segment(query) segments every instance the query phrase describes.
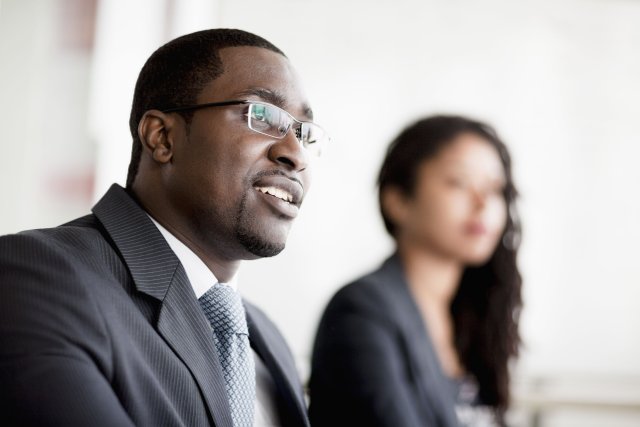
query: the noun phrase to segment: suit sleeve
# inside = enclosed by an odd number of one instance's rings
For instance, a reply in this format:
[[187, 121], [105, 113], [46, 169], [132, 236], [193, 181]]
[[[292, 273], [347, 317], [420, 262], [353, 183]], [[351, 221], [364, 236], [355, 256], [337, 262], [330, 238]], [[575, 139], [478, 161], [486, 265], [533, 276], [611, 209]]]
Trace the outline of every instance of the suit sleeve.
[[320, 324], [314, 348], [310, 386], [310, 417], [313, 426], [331, 426], [364, 425], [376, 427], [410, 427], [435, 425], [429, 423], [416, 404], [416, 393], [405, 360], [393, 322], [381, 315], [383, 301], [376, 302], [368, 295], [348, 290], [335, 296], [327, 308]]
[[109, 379], [110, 371], [110, 345], [104, 321], [97, 306], [83, 285], [84, 281], [93, 279], [91, 270], [84, 267], [38, 231], [30, 234], [0, 237], [0, 425], [41, 426], [129, 426], [133, 424], [120, 402]]

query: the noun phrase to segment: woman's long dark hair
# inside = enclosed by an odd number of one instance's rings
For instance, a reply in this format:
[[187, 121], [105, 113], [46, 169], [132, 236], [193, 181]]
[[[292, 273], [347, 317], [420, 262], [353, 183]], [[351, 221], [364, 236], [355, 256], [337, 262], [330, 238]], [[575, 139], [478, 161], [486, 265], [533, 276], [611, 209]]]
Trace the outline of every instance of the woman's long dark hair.
[[509, 360], [517, 356], [520, 343], [519, 318], [522, 305], [521, 292], [522, 280], [516, 262], [517, 253], [521, 236], [520, 224], [515, 204], [517, 191], [513, 182], [510, 157], [506, 147], [491, 127], [483, 123], [458, 116], [434, 116], [418, 121], [403, 130], [389, 146], [378, 178], [380, 207], [385, 226], [393, 237], [396, 233], [395, 226], [383, 210], [382, 194], [386, 187], [394, 186], [410, 196], [414, 192], [419, 168], [422, 163], [435, 155], [462, 133], [471, 133], [486, 139], [498, 152], [504, 169], [506, 184], [503, 195], [508, 209], [506, 226], [499, 244], [487, 263], [481, 266], [466, 268], [451, 306], [451, 313], [455, 330], [455, 346], [463, 366], [478, 380], [481, 403], [495, 407], [501, 420], [509, 404]]

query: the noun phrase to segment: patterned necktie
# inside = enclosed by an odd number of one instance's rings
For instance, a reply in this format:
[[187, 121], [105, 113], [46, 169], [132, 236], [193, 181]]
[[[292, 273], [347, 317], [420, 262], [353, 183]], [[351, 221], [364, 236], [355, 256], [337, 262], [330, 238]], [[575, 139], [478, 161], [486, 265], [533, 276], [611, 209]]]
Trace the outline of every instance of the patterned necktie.
[[253, 426], [254, 412], [254, 403], [256, 394], [254, 361], [250, 346], [245, 311], [238, 293], [228, 286], [217, 283], [198, 299], [201, 306], [213, 329], [213, 337], [222, 367], [225, 380], [234, 427], [248, 427]]

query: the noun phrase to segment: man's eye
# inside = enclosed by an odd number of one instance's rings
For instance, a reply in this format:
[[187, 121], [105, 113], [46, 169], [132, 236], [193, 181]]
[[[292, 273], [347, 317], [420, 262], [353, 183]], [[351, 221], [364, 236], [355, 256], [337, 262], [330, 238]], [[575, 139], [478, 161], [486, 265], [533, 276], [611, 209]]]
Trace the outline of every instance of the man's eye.
[[263, 106], [254, 106], [252, 109], [252, 118], [256, 120], [263, 121], [263, 122], [269, 120], [267, 119], [266, 108]]

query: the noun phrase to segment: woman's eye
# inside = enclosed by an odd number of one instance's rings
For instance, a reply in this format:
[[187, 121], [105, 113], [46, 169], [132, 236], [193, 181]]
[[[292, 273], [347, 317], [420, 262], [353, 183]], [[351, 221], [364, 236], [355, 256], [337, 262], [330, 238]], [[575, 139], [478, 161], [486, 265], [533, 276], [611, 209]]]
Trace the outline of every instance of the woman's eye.
[[493, 194], [501, 196], [504, 195], [504, 194], [506, 190], [505, 186], [497, 186], [492, 189]]
[[466, 182], [463, 180], [458, 178], [452, 177], [451, 177], [447, 179], [447, 184], [452, 187], [455, 188], [461, 188], [461, 189], [466, 187]]
[[491, 185], [490, 185], [488, 189], [490, 193], [498, 195], [502, 195], [504, 194], [506, 190], [506, 186], [504, 183], [500, 182], [496, 182]]

